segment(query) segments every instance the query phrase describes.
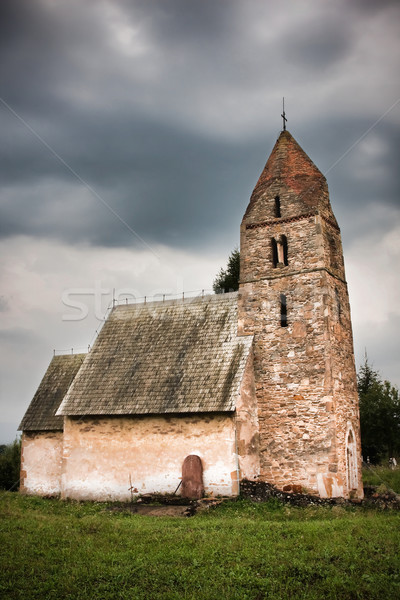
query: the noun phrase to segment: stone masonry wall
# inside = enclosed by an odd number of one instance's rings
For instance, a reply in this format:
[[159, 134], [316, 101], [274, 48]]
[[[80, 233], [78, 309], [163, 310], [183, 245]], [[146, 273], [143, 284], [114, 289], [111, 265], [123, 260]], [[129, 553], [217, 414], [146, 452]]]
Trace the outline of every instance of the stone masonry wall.
[[[337, 472], [343, 479], [346, 497], [355, 497], [362, 498], [363, 494], [361, 463], [361, 445], [359, 417], [358, 395], [356, 381], [356, 371], [354, 357], [350, 310], [347, 288], [345, 283], [326, 274], [326, 286], [328, 293], [324, 296], [325, 316], [330, 343], [327, 347], [327, 363], [330, 367], [331, 372], [332, 392], [336, 425], [337, 453], [338, 462], [337, 467]], [[347, 445], [348, 433], [352, 430], [356, 444], [356, 476], [357, 484], [356, 488], [349, 487], [348, 474]]]
[[[323, 279], [321, 272], [297, 275], [295, 287], [290, 288], [290, 282], [282, 286], [282, 279], [266, 280], [257, 285], [250, 283], [243, 286], [239, 302], [251, 307], [242, 321], [244, 330], [249, 329], [254, 322], [257, 330], [255, 338], [255, 371], [260, 437], [260, 456], [261, 478], [281, 488], [295, 489], [299, 486], [312, 493], [319, 493], [318, 479], [330, 473], [337, 461], [335, 442], [335, 420], [332, 395], [330, 366], [325, 355], [326, 333], [323, 316], [324, 307], [321, 290]], [[286, 294], [288, 307], [288, 327], [281, 327], [279, 297], [283, 288]], [[343, 482], [338, 478], [333, 485], [334, 495], [343, 495]]]
[[[326, 255], [328, 251], [325, 246], [323, 239], [321, 220], [319, 216], [312, 215], [289, 223], [278, 222], [273, 225], [247, 228], [246, 225], [242, 225], [241, 240], [241, 282], [245, 283], [266, 278], [282, 278], [300, 271], [322, 269], [326, 267]], [[284, 234], [287, 240], [288, 267], [282, 266], [273, 267], [272, 239], [278, 240]]]
[[[325, 497], [344, 496], [362, 497], [358, 406], [350, 314], [339, 228], [330, 207], [327, 189], [321, 182], [319, 189], [320, 199], [310, 198], [310, 212], [305, 214], [304, 193], [299, 187], [300, 198], [280, 180], [262, 189], [256, 186], [257, 196], [250, 204], [241, 226], [241, 282], [239, 290], [238, 335], [254, 335], [255, 382], [260, 434], [260, 478], [285, 490], [306, 491]], [[287, 263], [274, 264], [272, 239], [281, 240], [283, 235], [287, 242]], [[273, 218], [274, 195], [280, 193], [281, 218]], [[282, 293], [286, 300], [287, 326], [281, 326]], [[349, 452], [353, 459], [351, 485], [349, 490]], [[348, 448], [347, 442], [354, 438], [354, 447]]]

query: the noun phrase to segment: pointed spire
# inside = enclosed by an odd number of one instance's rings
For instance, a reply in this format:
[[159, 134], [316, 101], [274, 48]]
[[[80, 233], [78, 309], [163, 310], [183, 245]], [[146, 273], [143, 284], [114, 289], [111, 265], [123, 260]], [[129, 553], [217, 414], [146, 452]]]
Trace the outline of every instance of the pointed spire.
[[318, 180], [325, 183], [325, 177], [292, 136], [289, 131], [285, 129], [281, 133], [270, 155], [262, 173], [256, 185], [255, 191], [258, 186], [272, 183], [278, 180], [287, 185], [297, 193], [299, 193], [304, 190], [304, 185], [308, 185], [309, 180]]
[[254, 189], [251, 198], [246, 214], [257, 204], [259, 208], [256, 213], [265, 212], [261, 205], [277, 196], [287, 196], [292, 198], [292, 208], [297, 212], [308, 211], [312, 209], [316, 209], [329, 202], [328, 189], [325, 177], [292, 136], [288, 130], [284, 129], [280, 134]]

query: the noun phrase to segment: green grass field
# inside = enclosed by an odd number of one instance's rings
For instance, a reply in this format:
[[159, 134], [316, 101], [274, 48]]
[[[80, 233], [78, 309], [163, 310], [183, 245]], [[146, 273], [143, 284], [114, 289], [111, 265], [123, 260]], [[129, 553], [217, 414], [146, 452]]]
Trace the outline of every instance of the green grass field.
[[275, 502], [256, 504], [241, 500], [224, 504], [213, 510], [190, 518], [150, 517], [109, 511], [106, 504], [68, 502], [21, 496], [15, 493], [1, 492], [0, 497], [1, 534], [0, 597], [9, 599], [144, 599], [217, 599], [258, 600], [266, 598], [293, 599], [396, 599], [400, 597], [399, 554], [399, 513], [394, 511], [379, 512], [360, 508], [330, 507], [290, 508]]

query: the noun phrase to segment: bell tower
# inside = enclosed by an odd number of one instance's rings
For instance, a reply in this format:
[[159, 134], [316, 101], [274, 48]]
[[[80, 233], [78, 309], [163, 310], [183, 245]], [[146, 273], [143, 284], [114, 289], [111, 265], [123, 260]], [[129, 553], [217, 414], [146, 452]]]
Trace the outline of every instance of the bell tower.
[[281, 133], [255, 187], [241, 225], [241, 256], [238, 310], [238, 335], [254, 335], [254, 366], [260, 437], [260, 479], [287, 491], [304, 491], [324, 497], [363, 497], [358, 399], [349, 303], [341, 242], [340, 230], [331, 207], [326, 179], [285, 128]]

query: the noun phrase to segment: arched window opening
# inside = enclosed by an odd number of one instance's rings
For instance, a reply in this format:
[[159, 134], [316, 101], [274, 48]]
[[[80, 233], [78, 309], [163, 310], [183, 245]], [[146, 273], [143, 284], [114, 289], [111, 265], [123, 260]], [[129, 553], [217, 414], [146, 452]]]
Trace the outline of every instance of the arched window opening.
[[281, 197], [277, 196], [275, 198], [275, 216], [276, 218], [280, 218], [281, 216], [281, 207], [280, 198]]
[[287, 299], [285, 294], [281, 294], [280, 297], [280, 323], [281, 327], [287, 327], [288, 324], [287, 319]]
[[357, 463], [357, 459], [356, 444], [354, 435], [352, 430], [350, 429], [348, 433], [346, 444], [347, 471], [347, 477], [348, 489], [350, 493], [358, 488]]
[[274, 269], [278, 264], [281, 265], [288, 266], [288, 245], [286, 236], [282, 235], [278, 240], [272, 239], [273, 263]]
[[273, 237], [271, 241], [272, 255], [272, 259], [273, 267], [276, 268], [278, 263], [278, 248], [276, 240]]

